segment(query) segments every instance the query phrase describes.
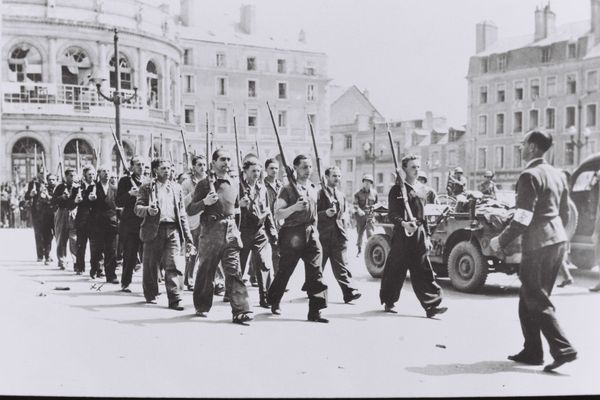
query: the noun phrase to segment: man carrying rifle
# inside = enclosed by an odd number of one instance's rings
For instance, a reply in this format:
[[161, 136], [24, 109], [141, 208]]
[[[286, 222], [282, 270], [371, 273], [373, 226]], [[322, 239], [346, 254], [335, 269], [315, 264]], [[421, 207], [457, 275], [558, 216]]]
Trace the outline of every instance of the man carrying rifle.
[[430, 237], [431, 233], [424, 215], [424, 203], [416, 191], [415, 186], [421, 163], [416, 155], [408, 155], [402, 159], [401, 163], [406, 176], [405, 183], [398, 174], [397, 183], [390, 189], [388, 201], [389, 209], [389, 218], [394, 225], [390, 253], [386, 261], [383, 277], [381, 282], [380, 295], [381, 303], [385, 305], [385, 312], [396, 313], [394, 305], [399, 299], [401, 290], [408, 270], [410, 270], [411, 282], [414, 291], [428, 318], [447, 311], [447, 307], [438, 307], [442, 300], [442, 291], [435, 281], [430, 261], [427, 254], [431, 247]]
[[54, 227], [56, 238], [56, 249], [58, 266], [61, 270], [65, 269], [67, 262], [67, 245], [68, 243], [72, 257], [76, 255], [77, 250], [76, 243], [76, 236], [74, 222], [75, 205], [71, 195], [75, 189], [74, 180], [75, 170], [72, 168], [66, 168], [64, 172], [64, 182], [57, 185], [53, 193], [52, 204], [56, 211], [54, 215]]
[[[278, 179], [279, 167], [279, 162], [273, 158], [268, 158], [265, 163], [265, 167], [266, 175], [264, 179], [264, 184], [267, 190], [267, 199], [269, 208], [273, 217], [275, 213], [274, 206], [276, 201], [283, 186], [283, 182]], [[279, 244], [276, 242], [271, 243], [272, 255], [272, 262], [274, 274], [277, 274], [280, 256], [279, 253]], [[275, 229], [279, 230], [280, 226], [277, 220], [274, 218]]]
[[240, 187], [243, 195], [240, 201], [241, 211], [240, 229], [243, 246], [240, 255], [242, 277], [249, 257], [251, 256], [259, 291], [260, 306], [264, 308], [270, 308], [266, 298], [271, 282], [272, 260], [267, 257], [267, 243], [276, 244], [277, 240], [277, 233], [272, 216], [267, 203], [267, 194], [266, 189], [260, 181], [261, 169], [257, 159], [250, 158], [244, 163], [243, 167], [245, 178], [241, 176]]
[[212, 307], [213, 297], [215, 272], [220, 262], [225, 275], [225, 290], [230, 299], [234, 323], [245, 325], [252, 319], [248, 301], [248, 293], [242, 279], [240, 264], [240, 251], [242, 244], [239, 231], [235, 221], [235, 214], [239, 212], [238, 205], [239, 182], [230, 177], [231, 157], [229, 152], [224, 149], [218, 149], [213, 153], [212, 162], [215, 176], [208, 176], [197, 184], [195, 190], [192, 201], [185, 209], [191, 214], [202, 212], [200, 219], [200, 233], [198, 243], [197, 272], [194, 286], [193, 299], [197, 317], [205, 317]]
[[348, 303], [361, 297], [361, 295], [356, 289], [352, 287], [351, 281], [352, 275], [348, 269], [347, 248], [347, 243], [348, 239], [346, 231], [347, 224], [346, 217], [346, 201], [343, 192], [338, 190], [341, 179], [341, 170], [337, 167], [330, 167], [325, 170], [326, 184], [319, 190], [317, 207], [318, 211], [318, 226], [319, 236], [323, 251], [322, 268], [324, 269], [328, 259], [330, 260], [333, 273], [343, 293], [344, 302]]
[[369, 174], [365, 174], [362, 180], [363, 186], [354, 196], [354, 209], [356, 217], [357, 229], [358, 236], [357, 239], [357, 257], [359, 256], [362, 250], [362, 243], [364, 234], [366, 230], [367, 239], [372, 236], [374, 229], [374, 215], [372, 211], [373, 207], [378, 201], [378, 195], [373, 188], [373, 176]]
[[302, 259], [305, 267], [306, 287], [309, 300], [308, 321], [325, 323], [330, 322], [321, 316], [320, 310], [327, 307], [327, 287], [323, 281], [322, 270], [322, 249], [318, 238], [317, 225], [317, 200], [318, 194], [315, 185], [310, 182], [309, 177], [312, 171], [312, 162], [310, 158], [304, 155], [298, 155], [293, 162], [296, 178], [287, 167], [289, 183], [283, 187], [275, 205], [275, 218], [285, 220], [279, 232], [280, 255], [279, 270], [269, 290], [267, 299], [269, 303], [273, 314], [280, 315], [280, 302], [292, 274], [299, 260]]
[[[83, 178], [79, 186], [74, 189], [71, 196], [71, 201], [77, 206], [77, 213], [75, 217], [75, 225], [77, 236], [77, 252], [75, 266], [75, 271], [77, 275], [81, 275], [85, 270], [85, 255], [91, 228], [90, 218], [91, 208], [91, 202], [96, 200], [96, 171], [93, 166], [89, 165], [83, 168]], [[91, 269], [90, 273], [90, 277], [95, 278], [104, 276], [103, 271]]]
[[37, 261], [40, 262], [44, 261], [45, 245], [42, 233], [42, 210], [44, 201], [48, 199], [49, 195], [47, 191], [46, 182], [46, 171], [41, 167], [40, 167], [35, 178], [29, 182], [25, 195], [25, 200], [30, 201], [31, 207], [31, 219], [33, 227], [36, 247]]

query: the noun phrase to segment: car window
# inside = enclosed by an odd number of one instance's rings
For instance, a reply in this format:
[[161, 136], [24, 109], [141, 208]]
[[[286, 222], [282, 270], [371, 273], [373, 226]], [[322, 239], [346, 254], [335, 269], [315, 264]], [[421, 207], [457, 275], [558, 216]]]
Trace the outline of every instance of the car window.
[[578, 177], [576, 181], [573, 186], [572, 192], [577, 192], [590, 191], [593, 186], [596, 182], [595, 175], [595, 171], [583, 171]]

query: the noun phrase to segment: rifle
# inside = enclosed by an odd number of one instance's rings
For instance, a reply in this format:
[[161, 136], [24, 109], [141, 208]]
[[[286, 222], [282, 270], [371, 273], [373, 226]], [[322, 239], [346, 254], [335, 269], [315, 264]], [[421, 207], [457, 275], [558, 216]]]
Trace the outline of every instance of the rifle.
[[319, 157], [317, 145], [313, 127], [311, 120], [309, 116], [307, 116], [308, 121], [314, 150], [316, 160], [317, 174], [318, 172], [321, 188], [328, 200], [337, 211], [338, 207], [337, 200], [331, 197], [323, 175], [321, 171], [320, 157]]
[[45, 177], [47, 173], [46, 164], [45, 152], [43, 152], [41, 153], [42, 157], [42, 168], [44, 172], [45, 175]]
[[[395, 152], [394, 143], [392, 138], [392, 134], [388, 123], [387, 133], [389, 140], [395, 169], [397, 178], [397, 182], [400, 187], [405, 209], [409, 222], [417, 223], [413, 215], [408, 202], [408, 197], [404, 181], [401, 174], [399, 169], [397, 157]], [[410, 237], [414, 235], [414, 232], [410, 233], [404, 228], [406, 236]]]
[[190, 162], [190, 157], [188, 149], [187, 142], [184, 130], [180, 128], [180, 130], [182, 138], [184, 148], [184, 152], [186, 161], [186, 167], [188, 171], [191, 167]]
[[[243, 194], [240, 194], [239, 197], [249, 196], [250, 188], [243, 176], [243, 170], [241, 162], [242, 157], [241, 156], [241, 152], [239, 148], [239, 141], [238, 136], [236, 118], [234, 114], [233, 118], [234, 132], [235, 141], [236, 161], [238, 169], [238, 177], [239, 181], [242, 186], [243, 190]], [[240, 224], [241, 222], [241, 212], [240, 214]]]
[[37, 158], [37, 144], [34, 144], [34, 176], [33, 181], [36, 182], [37, 182], [38, 169]]
[[282, 164], [286, 173], [287, 178], [290, 185], [299, 199], [303, 198], [302, 197], [297, 186], [297, 182], [292, 169], [288, 165], [286, 162], [284, 153], [277, 127], [272, 111], [268, 102], [267, 103], [268, 109], [274, 130], [280, 154]]
[[150, 144], [148, 152], [148, 157], [152, 160], [154, 156], [154, 136], [152, 132], [151, 131]]
[[209, 153], [210, 149], [209, 148], [209, 128], [208, 111], [206, 114], [206, 154], [207, 160], [211, 158], [212, 155]]
[[79, 175], [80, 177], [81, 171], [81, 164], [79, 148], [78, 140], [76, 140], [76, 163], [77, 175]]
[[122, 164], [125, 173], [129, 175], [130, 173], [129, 169], [125, 160], [125, 157], [123, 149], [121, 146], [120, 142], [119, 142], [113, 129], [112, 124], [110, 127], [112, 136], [117, 148], [117, 154]]
[[159, 152], [159, 157], [162, 158], [164, 154], [163, 151], [163, 134], [161, 131], [160, 135]]
[[57, 175], [58, 173], [61, 180], [62, 181], [64, 181], [64, 174], [62, 162], [62, 158], [61, 154], [60, 147], [61, 146], [57, 145], [58, 153], [58, 157], [59, 161], [57, 167]]

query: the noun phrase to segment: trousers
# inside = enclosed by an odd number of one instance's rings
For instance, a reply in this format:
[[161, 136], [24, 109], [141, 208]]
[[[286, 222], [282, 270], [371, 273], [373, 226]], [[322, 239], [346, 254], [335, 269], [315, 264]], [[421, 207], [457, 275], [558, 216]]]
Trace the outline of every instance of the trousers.
[[122, 288], [131, 285], [134, 270], [141, 258], [139, 255], [142, 245], [141, 241], [139, 237], [139, 232], [127, 232], [121, 231], [119, 234], [119, 240], [122, 244], [123, 250], [123, 259], [121, 281]]
[[348, 268], [347, 247], [347, 240], [339, 235], [332, 233], [328, 235], [320, 235], [320, 239], [323, 251], [322, 264], [322, 269], [324, 272], [327, 261], [330, 260], [332, 271], [336, 280], [341, 288], [344, 300], [350, 299], [356, 289], [352, 286], [351, 282], [352, 274]]
[[88, 244], [89, 238], [89, 228], [87, 225], [83, 225], [83, 226], [76, 228], [76, 234], [77, 236], [76, 241], [76, 245], [77, 249], [76, 252], [75, 271], [81, 272], [85, 272], [85, 260], [86, 248]]
[[540, 335], [543, 334], [548, 343], [551, 355], [555, 358], [559, 356], [575, 352], [573, 348], [561, 329], [555, 316], [555, 307], [549, 299], [560, 267], [566, 256], [567, 243], [559, 243], [529, 252], [523, 252], [519, 274], [521, 285], [519, 296], [519, 317], [524, 340], [524, 352], [534, 358], [543, 358], [543, 349]]
[[99, 230], [96, 226], [90, 236], [90, 257], [91, 269], [90, 273], [92, 274], [101, 272], [100, 261], [104, 256], [104, 267], [106, 279], [107, 281], [111, 281], [117, 278], [116, 273], [116, 243], [117, 227], [101, 227]]
[[357, 231], [357, 246], [362, 249], [363, 237], [365, 233], [368, 240], [373, 234], [374, 230], [374, 226], [373, 219], [368, 217], [367, 215], [361, 216], [356, 215]]
[[58, 265], [60, 267], [65, 267], [68, 260], [67, 257], [67, 244], [72, 257], [75, 257], [77, 253], [76, 231], [74, 225], [74, 219], [70, 210], [64, 208], [60, 208], [55, 212], [54, 219], [54, 226], [56, 237], [56, 250]]
[[241, 270], [243, 276], [245, 270], [245, 266], [250, 256], [258, 286], [260, 300], [266, 300], [267, 292], [271, 284], [272, 276], [272, 260], [268, 253], [268, 239], [263, 226], [256, 231], [242, 231], [241, 236], [243, 246], [240, 252]]

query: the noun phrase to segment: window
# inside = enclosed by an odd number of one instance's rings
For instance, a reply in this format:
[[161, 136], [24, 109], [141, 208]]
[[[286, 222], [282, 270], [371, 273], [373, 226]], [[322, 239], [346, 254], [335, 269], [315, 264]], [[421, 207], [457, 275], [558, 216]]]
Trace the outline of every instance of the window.
[[481, 115], [480, 117], [479, 115], [478, 127], [478, 131], [479, 135], [486, 135], [487, 133], [487, 116], [485, 115]]
[[593, 91], [597, 90], [598, 84], [598, 71], [594, 70], [594, 71], [587, 71], [586, 87], [588, 91]]
[[248, 109], [247, 127], [250, 128], [255, 128], [259, 125], [257, 123], [258, 113], [257, 109]]
[[596, 104], [589, 104], [587, 105], [586, 106], [586, 127], [595, 127], [596, 125], [597, 109]]
[[286, 61], [285, 59], [278, 59], [277, 62], [277, 72], [280, 73], [285, 73], [287, 72], [287, 68]]
[[574, 163], [574, 151], [575, 143], [571, 142], [565, 142], [565, 144], [564, 163], [567, 165], [573, 165]]
[[501, 103], [504, 102], [505, 102], [505, 92], [506, 92], [504, 84], [498, 84], [497, 87], [497, 102]]
[[158, 74], [156, 66], [154, 62], [150, 61], [147, 63], [146, 70], [147, 96], [146, 102], [149, 107], [157, 109], [159, 108], [159, 89]]
[[184, 120], [185, 118], [185, 124], [194, 125], [195, 123], [195, 115], [194, 108], [190, 106], [186, 106], [185, 109]]
[[[129, 62], [127, 58], [123, 54], [119, 54], [119, 70], [121, 89], [125, 89], [128, 90], [132, 89], [132, 70]], [[109, 62], [110, 70], [109, 79], [110, 77], [110, 85], [112, 88], [116, 88], [117, 81], [116, 83], [115, 64], [116, 66], [114, 55]]]
[[505, 115], [502, 113], [498, 113], [500, 114], [496, 114], [496, 134], [504, 134], [504, 129]]
[[353, 172], [353, 160], [351, 159], [347, 159], [346, 162], [346, 172]]
[[335, 160], [335, 166], [339, 168], [341, 171], [342, 165], [342, 164], [341, 160]]
[[247, 71], [255, 71], [256, 69], [256, 58], [254, 57], [247, 57]]
[[217, 108], [216, 113], [216, 130], [218, 134], [223, 134], [228, 133], [228, 126], [227, 109], [225, 108]]
[[278, 98], [281, 99], [287, 99], [287, 83], [283, 82], [279, 82], [278, 85]]
[[[19, 45], [11, 51], [8, 59], [9, 73], [9, 81], [18, 82], [30, 81], [37, 82], [42, 82], [42, 58], [40, 53], [34, 48], [27, 44], [19, 44]], [[80, 84], [78, 82], [74, 84]]]
[[480, 104], [486, 104], [487, 102], [487, 86], [484, 86], [480, 87]]
[[217, 80], [217, 95], [224, 96], [228, 95], [227, 94], [227, 78], [223, 77], [218, 77]]
[[286, 128], [287, 126], [287, 111], [283, 110], [282, 111], [278, 111], [278, 127], [282, 128]]
[[307, 87], [307, 98], [306, 96], [307, 101], [314, 101], [315, 99], [315, 85], [313, 84], [308, 84]]
[[551, 47], [549, 46], [542, 48], [542, 63], [546, 63], [550, 62], [551, 58]]
[[194, 76], [192, 75], [185, 75], [184, 78], [185, 85], [185, 89], [186, 93], [193, 93], [194, 91]]
[[430, 168], [436, 168], [440, 166], [441, 165], [441, 161], [440, 152], [438, 151], [432, 151], [429, 156], [429, 164]]
[[498, 169], [503, 169], [504, 167], [504, 148], [503, 146], [499, 146], [495, 148], [495, 168]]
[[537, 78], [535, 78], [530, 81], [530, 87], [531, 99], [534, 100], [540, 97], [540, 80]]
[[477, 164], [479, 169], [486, 169], [487, 167], [487, 148], [483, 147], [478, 149], [478, 151]]
[[448, 166], [454, 166], [458, 165], [458, 153], [456, 149], [449, 149], [448, 152], [448, 156], [447, 154], [448, 159], [447, 164], [448, 162]]
[[225, 67], [226, 65], [226, 54], [222, 52], [220, 52], [216, 54], [216, 66], [219, 67]]
[[[61, 66], [61, 82], [64, 84], [78, 85], [87, 80], [92, 71], [92, 64], [87, 54], [81, 49], [77, 47], [70, 47], [63, 52], [61, 59], [59, 62]], [[30, 71], [30, 64], [29, 55], [28, 53], [27, 64], [27, 71]], [[110, 77], [114, 80], [114, 71]], [[112, 86], [114, 82], [111, 81], [111, 86], [113, 87], [117, 86]], [[29, 74], [26, 75], [29, 79]]]
[[523, 100], [524, 96], [524, 92], [523, 81], [519, 81], [514, 83], [514, 100], [518, 101]]
[[576, 124], [576, 107], [574, 106], [568, 106], [567, 108], [566, 106], [565, 121], [565, 128], [569, 129], [567, 128], [574, 127]]
[[481, 69], [482, 73], [487, 73], [488, 71], [488, 58], [486, 57], [481, 59]]
[[521, 168], [522, 166], [522, 149], [520, 145], [515, 145], [517, 146], [513, 146], [513, 168]]
[[577, 44], [575, 43], [569, 43], [567, 49], [567, 57], [571, 59], [577, 57]]
[[312, 61], [308, 61], [306, 64], [305, 69], [305, 75], [312, 76], [316, 75], [316, 72], [314, 64]]
[[353, 139], [352, 135], [345, 135], [345, 145], [344, 149], [352, 149], [353, 143]]
[[251, 98], [255, 98], [256, 96], [256, 81], [254, 80], [249, 80], [248, 83], [248, 97]]
[[567, 77], [566, 83], [567, 87], [567, 94], [574, 94], [577, 92], [577, 88], [576, 75], [574, 74], [568, 74]]
[[554, 129], [555, 127], [555, 119], [556, 115], [555, 110], [554, 108], [547, 108], [546, 111], [546, 129]]
[[529, 130], [536, 129], [539, 125], [539, 111], [535, 109], [529, 111]]
[[546, 80], [546, 96], [550, 97], [551, 96], [555, 96], [556, 94], [556, 86], [557, 78], [553, 76], [551, 77], [547, 77]]
[[498, 65], [498, 70], [501, 71], [505, 71], [507, 66], [507, 54], [500, 54], [497, 59]]
[[519, 111], [520, 112], [514, 112], [513, 117], [513, 132], [515, 133], [519, 133], [523, 131], [523, 113]]
[[186, 65], [190, 65], [193, 63], [192, 56], [192, 49], [186, 48], [188, 49], [184, 49], [183, 59], [183, 63]]

